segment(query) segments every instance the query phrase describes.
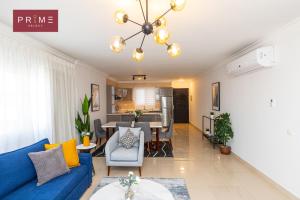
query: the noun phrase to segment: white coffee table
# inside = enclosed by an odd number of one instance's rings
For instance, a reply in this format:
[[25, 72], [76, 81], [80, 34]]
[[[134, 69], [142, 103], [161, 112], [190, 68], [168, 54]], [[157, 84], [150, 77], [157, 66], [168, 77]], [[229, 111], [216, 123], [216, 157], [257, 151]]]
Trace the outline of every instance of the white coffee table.
[[[135, 191], [134, 200], [174, 200], [174, 198], [170, 191], [162, 185], [158, 183], [149, 180], [141, 179], [141, 181], [138, 185], [134, 185], [133, 188], [134, 193]], [[90, 200], [121, 200], [125, 199], [125, 194], [126, 188], [122, 187], [119, 183], [120, 182], [115, 182], [105, 186], [97, 191], [96, 193], [91, 196]]]

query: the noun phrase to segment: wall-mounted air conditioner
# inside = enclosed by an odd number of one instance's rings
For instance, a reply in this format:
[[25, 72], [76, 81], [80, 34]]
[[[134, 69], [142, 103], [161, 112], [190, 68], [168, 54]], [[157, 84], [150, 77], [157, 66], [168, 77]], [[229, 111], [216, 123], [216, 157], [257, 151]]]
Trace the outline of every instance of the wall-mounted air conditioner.
[[275, 65], [274, 48], [275, 47], [269, 46], [265, 47], [262, 47], [255, 50], [235, 60], [227, 65], [227, 71], [230, 75], [234, 75], [234, 76], [238, 75], [252, 71], [264, 68], [268, 68], [273, 66]]

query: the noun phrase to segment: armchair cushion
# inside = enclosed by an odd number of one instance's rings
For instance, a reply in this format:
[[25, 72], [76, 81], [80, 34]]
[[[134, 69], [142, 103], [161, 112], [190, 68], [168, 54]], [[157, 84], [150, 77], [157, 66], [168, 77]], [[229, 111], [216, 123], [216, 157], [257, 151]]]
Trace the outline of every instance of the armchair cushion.
[[119, 131], [117, 131], [108, 141], [105, 147], [106, 161], [107, 166], [141, 166], [143, 165], [144, 155], [144, 133], [145, 132], [141, 131], [140, 136], [140, 138], [138, 142], [138, 147], [135, 147], [135, 146], [130, 149], [126, 149], [120, 146], [119, 146], [118, 142], [119, 138]]
[[133, 147], [129, 149], [127, 149], [123, 147], [118, 147], [118, 148], [114, 150], [111, 154], [111, 160], [114, 161], [119, 161], [136, 162], [138, 159], [138, 149], [137, 147]]

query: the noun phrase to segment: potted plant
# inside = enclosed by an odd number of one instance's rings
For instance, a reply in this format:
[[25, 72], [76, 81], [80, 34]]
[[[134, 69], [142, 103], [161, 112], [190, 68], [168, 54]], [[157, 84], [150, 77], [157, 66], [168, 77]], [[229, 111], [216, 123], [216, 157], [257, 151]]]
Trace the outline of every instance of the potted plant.
[[135, 110], [133, 113], [135, 117], [135, 122], [138, 122], [139, 119], [142, 114], [143, 114], [141, 110]]
[[220, 152], [223, 154], [228, 155], [231, 153], [231, 147], [227, 145], [229, 141], [233, 138], [234, 134], [231, 125], [230, 114], [228, 113], [224, 113], [215, 118], [215, 132], [217, 139], [220, 143], [221, 144], [220, 148]]
[[84, 99], [85, 100], [81, 101], [82, 113], [83, 117], [82, 118], [79, 112], [77, 112], [77, 116], [75, 120], [75, 126], [77, 130], [80, 135], [80, 140], [82, 144], [83, 141], [83, 137], [88, 135], [90, 139], [90, 141], [93, 137], [93, 132], [90, 131], [90, 118], [89, 111], [91, 103], [91, 99], [87, 99], [89, 98], [85, 95]]

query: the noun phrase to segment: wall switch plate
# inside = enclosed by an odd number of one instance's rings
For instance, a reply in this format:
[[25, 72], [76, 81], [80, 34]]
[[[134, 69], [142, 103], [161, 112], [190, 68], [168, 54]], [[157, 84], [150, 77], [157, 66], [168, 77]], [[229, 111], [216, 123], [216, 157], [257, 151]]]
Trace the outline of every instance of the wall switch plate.
[[296, 134], [293, 130], [289, 129], [288, 128], [287, 133], [289, 136], [295, 136]]
[[270, 99], [270, 107], [273, 108], [277, 106], [277, 103], [275, 99]]

